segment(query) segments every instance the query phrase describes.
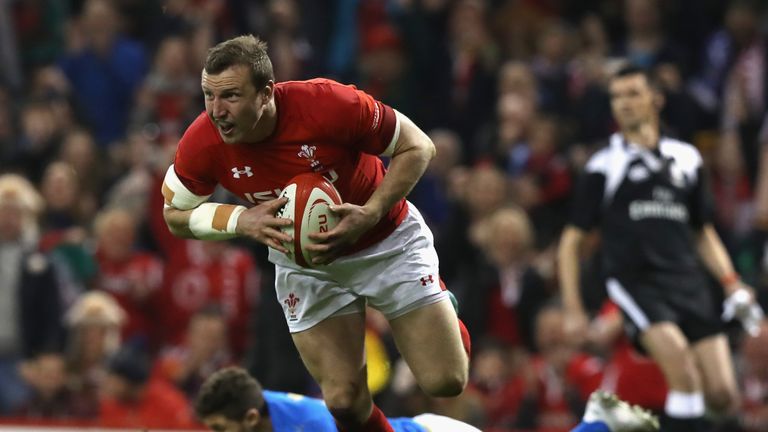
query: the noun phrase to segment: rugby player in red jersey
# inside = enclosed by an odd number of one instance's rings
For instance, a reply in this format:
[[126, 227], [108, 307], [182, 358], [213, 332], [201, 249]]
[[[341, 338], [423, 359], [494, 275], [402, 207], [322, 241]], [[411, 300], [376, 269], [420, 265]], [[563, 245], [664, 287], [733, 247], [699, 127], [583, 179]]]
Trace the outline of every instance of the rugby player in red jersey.
[[[173, 165], [168, 169], [163, 186], [165, 220], [171, 232], [180, 237], [214, 240], [243, 236], [270, 246], [270, 259], [276, 266], [276, 289], [294, 341], [308, 370], [319, 383], [326, 403], [342, 430], [392, 431], [383, 414], [374, 405], [367, 387], [364, 351], [364, 310], [366, 303], [386, 314], [399, 349], [423, 390], [432, 396], [455, 396], [462, 392], [467, 380], [469, 339], [439, 278], [438, 261], [431, 232], [416, 208], [404, 199], [425, 170], [435, 151], [432, 142], [410, 119], [355, 88], [324, 79], [276, 83], [264, 42], [252, 36], [241, 36], [221, 43], [209, 51], [201, 76], [206, 110], [190, 125], [180, 142]], [[274, 215], [287, 201], [278, 197], [282, 187], [295, 175], [308, 172], [321, 173], [334, 183], [345, 203], [333, 209], [342, 219], [333, 230], [311, 235], [319, 243], [308, 247], [315, 255], [313, 268], [299, 267], [288, 257], [282, 243], [292, 239], [280, 230], [292, 222]], [[253, 204], [251, 208], [206, 202], [218, 184]], [[392, 156], [388, 170], [377, 156]]]

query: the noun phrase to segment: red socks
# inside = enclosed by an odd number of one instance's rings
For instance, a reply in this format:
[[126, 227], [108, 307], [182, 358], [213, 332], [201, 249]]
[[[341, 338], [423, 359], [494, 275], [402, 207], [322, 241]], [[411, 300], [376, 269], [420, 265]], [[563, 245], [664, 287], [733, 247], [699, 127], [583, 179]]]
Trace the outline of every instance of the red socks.
[[368, 420], [363, 425], [355, 426], [344, 426], [339, 423], [338, 419], [336, 420], [337, 426], [340, 432], [394, 432], [394, 430], [381, 410], [374, 404], [372, 413]]

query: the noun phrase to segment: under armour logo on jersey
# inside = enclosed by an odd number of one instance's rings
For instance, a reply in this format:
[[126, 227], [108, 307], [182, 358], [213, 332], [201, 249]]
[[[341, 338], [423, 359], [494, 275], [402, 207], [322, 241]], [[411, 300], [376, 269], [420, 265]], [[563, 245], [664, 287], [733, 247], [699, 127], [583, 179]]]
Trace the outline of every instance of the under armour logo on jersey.
[[316, 146], [311, 146], [306, 144], [301, 146], [301, 150], [299, 151], [297, 155], [301, 158], [306, 158], [312, 160], [314, 159], [316, 148]]
[[422, 286], [426, 286], [429, 282], [430, 284], [434, 282], [433, 277], [431, 274], [425, 277], [421, 277], [420, 279]]
[[252, 168], [250, 166], [246, 166], [241, 170], [234, 166], [231, 170], [233, 174], [233, 177], [237, 179], [241, 178], [241, 175], [246, 175], [244, 176], [249, 177], [253, 176]]

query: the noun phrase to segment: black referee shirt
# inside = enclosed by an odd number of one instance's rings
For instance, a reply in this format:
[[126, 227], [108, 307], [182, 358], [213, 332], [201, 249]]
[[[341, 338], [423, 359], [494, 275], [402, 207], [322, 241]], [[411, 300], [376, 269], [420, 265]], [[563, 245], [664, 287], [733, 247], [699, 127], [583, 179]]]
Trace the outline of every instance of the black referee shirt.
[[704, 224], [712, 221], [713, 207], [702, 168], [702, 159], [697, 149], [690, 144], [666, 137], [661, 138], [656, 149], [651, 150], [629, 142], [619, 133], [610, 136], [610, 144], [593, 155], [580, 179], [573, 200], [569, 223], [586, 231], [598, 225], [602, 235], [602, 251], [604, 270], [608, 276], [633, 278], [652, 273], [690, 274], [701, 270], [694, 234]]

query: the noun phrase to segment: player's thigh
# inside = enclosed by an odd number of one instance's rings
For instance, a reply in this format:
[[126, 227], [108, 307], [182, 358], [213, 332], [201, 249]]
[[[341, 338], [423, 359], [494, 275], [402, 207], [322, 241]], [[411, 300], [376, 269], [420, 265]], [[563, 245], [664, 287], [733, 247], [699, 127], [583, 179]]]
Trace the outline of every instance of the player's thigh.
[[348, 314], [333, 316], [324, 320], [310, 328], [296, 333], [292, 333], [292, 337], [304, 363], [310, 373], [318, 382], [322, 388], [335, 385], [359, 384], [360, 374], [364, 375], [365, 358], [364, 353], [365, 318], [361, 311]]
[[727, 339], [722, 333], [698, 341], [692, 347], [693, 352], [701, 373], [702, 382], [707, 401], [714, 410], [726, 412], [735, 409], [739, 402], [738, 389], [730, 350]]
[[475, 428], [475, 427], [448, 417], [431, 414], [423, 414], [412, 418], [415, 422], [424, 427], [430, 432], [480, 432], [480, 429]]
[[647, 327], [640, 336], [640, 341], [647, 352], [657, 363], [662, 370], [671, 389], [689, 391], [698, 390], [701, 385], [696, 368], [695, 359], [687, 339], [678, 326], [671, 322], [658, 322]]
[[390, 321], [392, 332], [399, 350], [422, 388], [429, 393], [441, 393], [440, 387], [445, 386], [464, 385], [467, 376], [468, 360], [462, 344], [457, 317], [449, 298], [412, 310]]

